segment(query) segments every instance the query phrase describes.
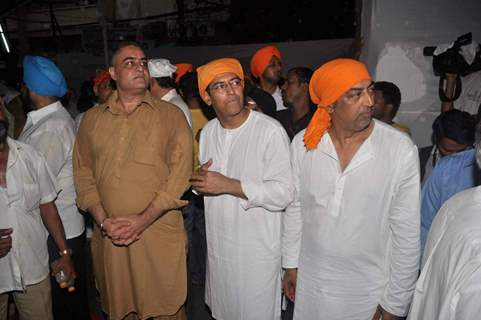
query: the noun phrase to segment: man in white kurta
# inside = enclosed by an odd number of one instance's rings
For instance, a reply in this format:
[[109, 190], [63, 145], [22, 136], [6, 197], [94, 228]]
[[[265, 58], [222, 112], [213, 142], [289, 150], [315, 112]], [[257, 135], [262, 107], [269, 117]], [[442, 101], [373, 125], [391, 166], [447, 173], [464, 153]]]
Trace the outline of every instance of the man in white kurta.
[[153, 97], [170, 103], [182, 110], [190, 127], [192, 127], [192, 115], [187, 104], [177, 92], [177, 85], [174, 79], [174, 75], [177, 69], [177, 66], [171, 64], [169, 60], [160, 58], [158, 59], [150, 59], [148, 62], [148, 67], [151, 78], [151, 92]]
[[[476, 187], [457, 194], [448, 200], [438, 213], [434, 220], [428, 235], [421, 274], [417, 282], [413, 301], [408, 320], [448, 320], [452, 319], [461, 320], [480, 319], [481, 313], [481, 187]], [[477, 153], [478, 163], [480, 157], [478, 149]]]
[[[281, 305], [281, 230], [283, 210], [292, 200], [294, 195], [289, 154], [289, 141], [286, 133], [279, 123], [265, 115], [245, 108], [243, 101], [243, 71], [236, 59], [219, 59], [199, 68], [198, 72], [200, 93], [204, 100], [216, 110], [217, 118], [209, 122], [202, 130], [200, 138], [199, 161], [203, 164], [192, 180], [193, 187], [204, 194], [208, 254], [205, 298], [216, 320], [269, 320], [280, 319]], [[209, 190], [209, 173], [213, 182]]]
[[[292, 142], [293, 172], [297, 192], [295, 201], [286, 211], [286, 235], [283, 242], [287, 280], [297, 268], [297, 284], [295, 295], [294, 319], [303, 320], [326, 319], [332, 320], [341, 319], [346, 320], [397, 319], [406, 315], [411, 301], [418, 268], [420, 227], [419, 204], [419, 167], [417, 150], [407, 135], [381, 122], [371, 119], [373, 95], [372, 79], [362, 63], [348, 59], [336, 59], [316, 70], [310, 84], [311, 97], [319, 107], [307, 129], [299, 133]], [[285, 286], [287, 296], [293, 298]]]

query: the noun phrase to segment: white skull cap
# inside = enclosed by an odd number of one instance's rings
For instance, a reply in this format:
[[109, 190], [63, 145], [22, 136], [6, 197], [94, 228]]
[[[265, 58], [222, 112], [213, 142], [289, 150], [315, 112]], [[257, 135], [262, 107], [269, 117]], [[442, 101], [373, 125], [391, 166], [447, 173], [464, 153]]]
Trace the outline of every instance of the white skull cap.
[[148, 66], [149, 72], [151, 77], [155, 78], [168, 77], [172, 77], [172, 76], [175, 72], [177, 68], [176, 66], [171, 64], [169, 60], [165, 59], [150, 59], [148, 62]]

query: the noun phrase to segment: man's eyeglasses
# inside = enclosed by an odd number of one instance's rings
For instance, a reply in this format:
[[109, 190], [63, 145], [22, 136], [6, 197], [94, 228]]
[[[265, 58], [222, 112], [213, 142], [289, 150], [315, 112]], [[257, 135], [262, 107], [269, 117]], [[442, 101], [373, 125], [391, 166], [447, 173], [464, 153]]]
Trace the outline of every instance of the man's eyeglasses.
[[228, 87], [231, 87], [233, 90], [238, 88], [242, 86], [243, 84], [243, 80], [239, 78], [234, 78], [228, 81], [218, 82], [217, 82], [210, 86], [210, 90], [217, 92], [223, 92], [227, 91]]

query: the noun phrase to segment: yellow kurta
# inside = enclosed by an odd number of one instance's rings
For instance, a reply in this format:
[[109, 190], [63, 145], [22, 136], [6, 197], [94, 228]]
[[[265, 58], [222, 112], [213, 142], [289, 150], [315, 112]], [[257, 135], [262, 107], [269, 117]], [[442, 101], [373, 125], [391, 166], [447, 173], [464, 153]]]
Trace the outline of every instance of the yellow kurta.
[[111, 319], [121, 319], [133, 311], [142, 319], [154, 316], [175, 314], [184, 303], [186, 296], [186, 239], [181, 213], [178, 209], [187, 203], [179, 198], [188, 187], [193, 165], [193, 144], [191, 131], [180, 109], [168, 103], [152, 98], [148, 91], [145, 95], [143, 101], [130, 115], [121, 113], [116, 106], [117, 92], [114, 92], [106, 103], [90, 110], [86, 113], [79, 130], [74, 151], [74, 175], [79, 207], [84, 210], [101, 202], [109, 218], [141, 213], [150, 203], [166, 213], [142, 233], [140, 240], [127, 247], [114, 246], [108, 237], [101, 238], [97, 228], [92, 244], [94, 270], [102, 298], [102, 307]]

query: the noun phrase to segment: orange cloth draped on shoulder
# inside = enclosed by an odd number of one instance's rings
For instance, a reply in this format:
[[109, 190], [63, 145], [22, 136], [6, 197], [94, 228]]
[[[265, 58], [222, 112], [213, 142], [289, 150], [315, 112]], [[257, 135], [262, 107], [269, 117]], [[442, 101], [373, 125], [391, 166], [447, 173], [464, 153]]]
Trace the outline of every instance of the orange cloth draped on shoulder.
[[177, 68], [175, 73], [176, 77], [175, 78], [175, 82], [178, 84], [182, 76], [189, 72], [193, 72], [193, 65], [189, 63], [179, 63], [175, 64], [176, 68]]
[[356, 60], [344, 58], [340, 58], [327, 62], [316, 70], [310, 80], [309, 89], [311, 99], [318, 107], [309, 124], [304, 135], [304, 142], [307, 149], [311, 150], [315, 148], [324, 134], [329, 128], [331, 124], [331, 118], [329, 112], [325, 109], [336, 101], [353, 86], [362, 81], [372, 79], [364, 64]]
[[254, 77], [258, 78], [262, 75], [269, 63], [273, 56], [274, 56], [281, 60], [281, 54], [277, 47], [273, 46], [268, 46], [260, 49], [254, 54], [250, 62], [250, 71]]
[[220, 59], [214, 60], [204, 65], [197, 68], [199, 93], [202, 99], [205, 101], [206, 90], [209, 85], [215, 78], [215, 77], [224, 73], [233, 73], [239, 77], [240, 79], [244, 80], [244, 73], [242, 67], [240, 63], [237, 59], [229, 58], [222, 58]]
[[108, 70], [101, 70], [96, 76], [94, 80], [94, 86], [97, 86], [106, 81], [107, 81], [111, 79], [110, 74]]

